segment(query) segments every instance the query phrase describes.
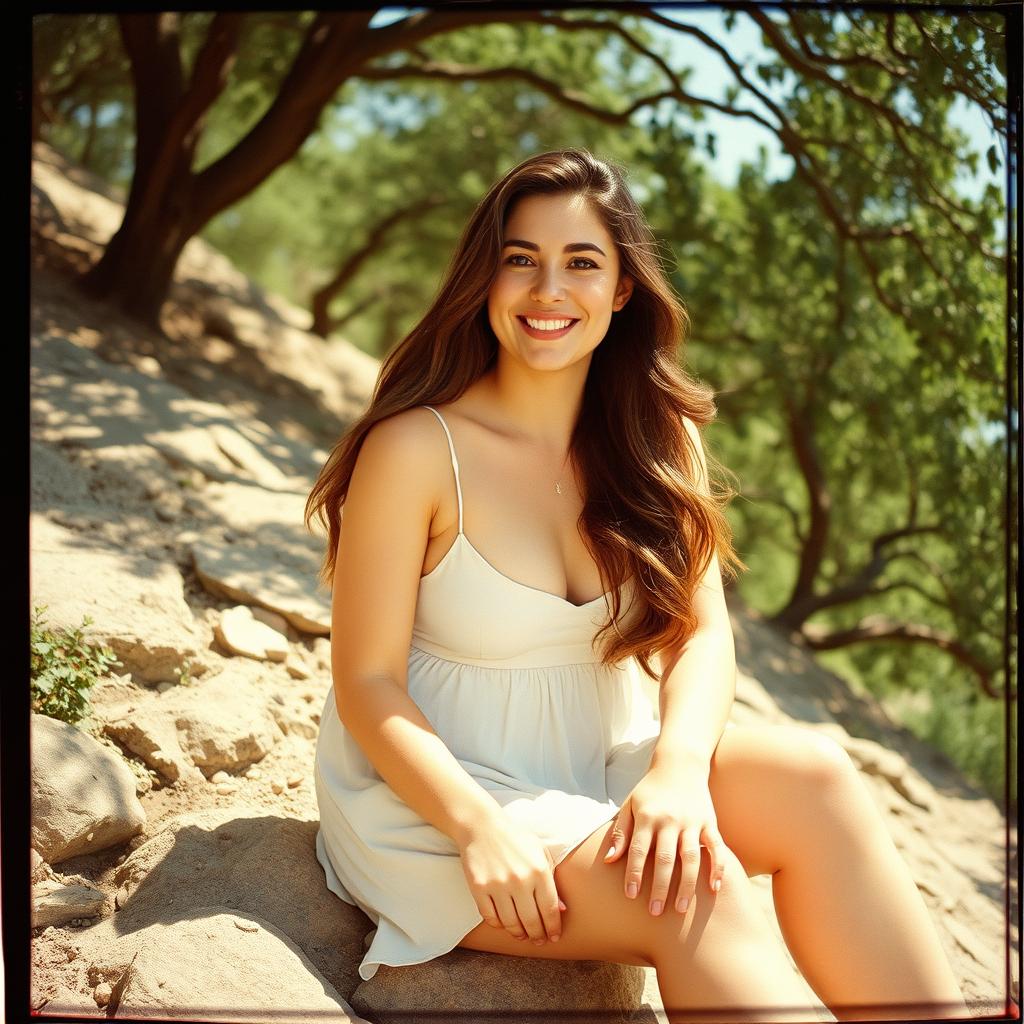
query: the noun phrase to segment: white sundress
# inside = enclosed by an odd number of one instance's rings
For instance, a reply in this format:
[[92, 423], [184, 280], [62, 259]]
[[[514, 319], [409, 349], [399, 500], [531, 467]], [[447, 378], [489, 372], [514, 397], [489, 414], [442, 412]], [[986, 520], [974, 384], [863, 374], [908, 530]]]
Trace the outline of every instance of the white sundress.
[[[463, 532], [462, 491], [454, 443], [447, 423], [436, 409], [425, 405], [437, 416], [447, 435], [458, 498], [459, 533], [435, 569], [421, 577], [408, 660], [407, 691], [465, 771], [499, 803], [506, 814], [541, 837], [556, 864], [599, 827], [614, 818], [629, 793], [647, 771], [659, 729], [656, 688], [632, 658], [616, 667], [603, 667], [593, 641], [605, 613], [606, 594], [582, 605], [510, 579], [487, 562]], [[333, 684], [324, 700], [315, 755], [315, 787], [320, 817], [315, 850], [331, 893], [361, 909], [376, 926], [358, 970], [362, 980], [373, 978], [380, 964], [398, 966], [422, 963], [449, 952], [483, 919], [467, 885], [456, 843], [403, 802], [382, 778], [338, 717]]]

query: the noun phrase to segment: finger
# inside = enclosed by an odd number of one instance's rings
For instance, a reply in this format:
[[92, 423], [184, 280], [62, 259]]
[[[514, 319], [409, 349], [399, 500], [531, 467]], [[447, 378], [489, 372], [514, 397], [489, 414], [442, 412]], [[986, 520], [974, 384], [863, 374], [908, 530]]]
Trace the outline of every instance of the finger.
[[632, 831], [632, 812], [628, 801], [621, 809], [608, 838], [609, 848], [605, 854], [605, 863], [611, 863], [620, 858], [627, 845], [627, 840]]
[[699, 843], [699, 830], [691, 827], [681, 833], [679, 841], [679, 854], [682, 866], [677, 896], [676, 909], [684, 913], [692, 901], [695, 892], [700, 863], [701, 851]]
[[486, 922], [493, 927], [498, 928], [503, 927], [491, 897], [486, 894], [476, 900], [477, 906], [479, 911]]
[[534, 944], [541, 945], [546, 941], [546, 934], [540, 910], [534, 893], [530, 892], [526, 896], [516, 898], [516, 905], [520, 920], [526, 930], [528, 937]]
[[634, 824], [632, 836], [628, 844], [628, 854], [624, 881], [626, 898], [636, 898], [640, 891], [645, 866], [652, 840], [651, 830]]
[[552, 941], [558, 941], [561, 934], [561, 910], [565, 905], [559, 897], [555, 885], [553, 876], [549, 876], [541, 887], [536, 897], [546, 935]]
[[649, 912], [656, 916], [661, 914], [668, 901], [668, 892], [677, 856], [679, 834], [677, 829], [667, 826], [658, 829], [655, 840], [654, 855], [654, 865]]
[[709, 825], [704, 828], [705, 842], [711, 858], [711, 869], [709, 873], [709, 886], [713, 892], [717, 892], [721, 886], [725, 870], [725, 854], [726, 846], [716, 828]]
[[493, 899], [499, 915], [502, 925], [512, 936], [518, 939], [526, 939], [526, 932], [519, 918], [516, 907], [511, 896], [504, 894]]

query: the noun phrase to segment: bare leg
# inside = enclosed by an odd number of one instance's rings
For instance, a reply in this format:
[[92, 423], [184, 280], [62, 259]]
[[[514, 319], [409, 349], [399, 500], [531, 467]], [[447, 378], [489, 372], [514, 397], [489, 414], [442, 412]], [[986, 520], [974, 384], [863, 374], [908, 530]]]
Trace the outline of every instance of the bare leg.
[[786, 863], [773, 875], [773, 896], [780, 928], [806, 979], [841, 1020], [943, 1019], [970, 1017], [924, 901], [879, 812], [853, 767], [837, 770], [831, 782], [819, 790], [820, 805], [826, 824], [813, 847], [795, 847]]
[[718, 747], [709, 782], [722, 836], [751, 874], [772, 872], [774, 902], [781, 931], [802, 975], [838, 1019], [890, 1020], [966, 1018], [970, 1015], [940, 943], [928, 909], [860, 775], [841, 746], [802, 727], [739, 727], [726, 731]]

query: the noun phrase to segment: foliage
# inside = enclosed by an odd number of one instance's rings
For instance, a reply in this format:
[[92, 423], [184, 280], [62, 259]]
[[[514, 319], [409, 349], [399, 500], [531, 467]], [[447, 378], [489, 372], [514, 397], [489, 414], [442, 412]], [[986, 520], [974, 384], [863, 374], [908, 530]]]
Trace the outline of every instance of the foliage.
[[72, 724], [77, 723], [89, 714], [90, 708], [86, 693], [118, 658], [108, 647], [85, 640], [84, 631], [93, 621], [85, 615], [82, 625], [72, 630], [62, 628], [55, 630], [48, 627], [43, 618], [47, 605], [36, 605], [33, 609], [30, 640], [31, 648], [30, 678], [32, 711]]

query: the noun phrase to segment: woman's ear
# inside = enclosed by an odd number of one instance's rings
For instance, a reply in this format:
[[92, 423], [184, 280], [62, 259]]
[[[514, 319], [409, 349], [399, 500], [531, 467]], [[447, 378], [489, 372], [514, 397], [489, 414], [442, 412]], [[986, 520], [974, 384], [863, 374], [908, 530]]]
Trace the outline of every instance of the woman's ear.
[[634, 283], [630, 277], [624, 275], [620, 278], [613, 304], [613, 311], [618, 311], [622, 309], [631, 296], [633, 291]]

